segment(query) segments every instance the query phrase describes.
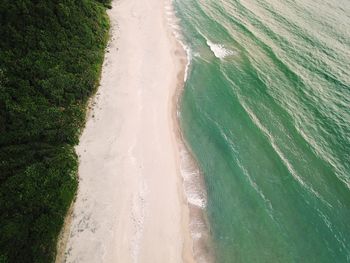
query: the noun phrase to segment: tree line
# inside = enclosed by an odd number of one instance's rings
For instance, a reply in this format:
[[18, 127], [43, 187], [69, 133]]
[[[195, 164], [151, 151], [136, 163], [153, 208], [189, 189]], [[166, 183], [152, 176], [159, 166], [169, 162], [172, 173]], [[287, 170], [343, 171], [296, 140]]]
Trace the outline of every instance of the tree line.
[[63, 224], [65, 215], [74, 197], [77, 187], [77, 176], [78, 162], [74, 147], [78, 142], [80, 133], [84, 125], [87, 101], [96, 90], [99, 78], [108, 36], [109, 24], [105, 9], [110, 5], [109, 0], [0, 0], [0, 181], [0, 262], [53, 262], [55, 255], [57, 238]]

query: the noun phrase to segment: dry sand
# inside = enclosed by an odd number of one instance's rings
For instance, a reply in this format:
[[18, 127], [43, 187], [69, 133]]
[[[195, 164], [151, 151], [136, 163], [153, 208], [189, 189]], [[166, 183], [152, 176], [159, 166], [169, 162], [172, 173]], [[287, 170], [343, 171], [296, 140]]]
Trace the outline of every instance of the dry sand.
[[91, 111], [77, 151], [80, 157], [79, 177], [80, 181], [77, 197], [65, 234], [67, 241], [63, 238], [64, 254], [58, 255], [57, 262], [122, 262], [169, 263], [193, 262], [192, 244], [189, 228], [189, 209], [185, 200], [179, 168], [179, 148], [177, 141], [174, 98], [177, 86], [182, 85], [185, 57], [184, 52], [175, 39], [167, 24], [164, 8], [167, 3], [162, 0], [121, 0], [113, 3], [113, 9], [109, 11], [112, 28], [110, 41], [103, 68], [101, 85], [93, 101], [93, 110]]

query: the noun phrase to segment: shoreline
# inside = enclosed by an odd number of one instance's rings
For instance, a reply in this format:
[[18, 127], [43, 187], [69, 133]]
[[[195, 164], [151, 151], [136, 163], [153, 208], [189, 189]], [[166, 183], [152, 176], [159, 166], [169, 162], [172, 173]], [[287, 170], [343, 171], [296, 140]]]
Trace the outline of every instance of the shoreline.
[[176, 143], [180, 154], [179, 159], [179, 176], [181, 176], [182, 185], [181, 187], [182, 195], [184, 200], [186, 213], [186, 224], [189, 225], [190, 236], [190, 240], [192, 244], [192, 253], [195, 260], [194, 262], [203, 263], [209, 263], [214, 262], [214, 254], [211, 246], [211, 242], [209, 222], [205, 213], [207, 196], [205, 182], [197, 162], [192, 152], [187, 143], [181, 130], [180, 121], [178, 117], [178, 109], [184, 87], [184, 85], [179, 85], [174, 96], [174, 100], [173, 105], [175, 110], [173, 112], [175, 129]]
[[205, 212], [207, 201], [207, 196], [205, 183], [203, 174], [200, 170], [198, 163], [187, 142], [181, 129], [180, 118], [180, 104], [190, 69], [191, 61], [191, 52], [184, 42], [182, 31], [179, 21], [175, 14], [174, 6], [171, 0], [166, 7], [165, 14], [167, 21], [167, 26], [182, 55], [177, 55], [183, 67], [178, 74], [177, 86], [173, 94], [172, 103], [172, 118], [174, 123], [175, 143], [178, 148], [178, 163], [179, 173], [182, 183], [182, 195], [184, 199], [187, 219], [190, 229], [190, 238], [192, 245], [192, 251], [195, 262], [206, 263], [214, 262], [214, 254], [211, 242], [209, 221]]
[[[153, 0], [154, 4], [160, 6], [161, 10], [163, 29], [169, 42], [168, 47], [171, 53], [170, 57], [174, 74], [168, 78], [176, 77], [167, 95], [168, 120], [165, 124], [171, 131], [171, 138], [173, 161], [177, 164], [174, 169], [176, 178], [171, 179], [175, 182], [174, 189], [176, 193], [172, 198], [176, 198], [168, 205], [179, 212], [175, 215], [168, 212], [161, 214], [159, 210], [149, 211], [149, 205], [148, 196], [153, 189], [159, 191], [162, 186], [158, 183], [157, 190], [144, 185], [136, 186], [137, 197], [133, 196], [137, 179], [133, 178], [133, 189], [129, 189], [125, 195], [117, 194], [108, 201], [109, 205], [105, 201], [104, 205], [114, 210], [107, 225], [107, 229], [100, 230], [104, 225], [98, 218], [101, 212], [105, 217], [109, 212], [96, 210], [102, 210], [94, 205], [92, 199], [87, 192], [87, 188], [94, 188], [94, 185], [84, 186], [84, 181], [95, 179], [91, 177], [91, 170], [84, 171], [87, 155], [92, 151], [87, 148], [93, 143], [87, 134], [92, 133], [103, 138], [103, 134], [91, 132], [95, 128], [99, 128], [94, 123], [100, 121], [101, 116], [100, 112], [104, 110], [103, 100], [110, 96], [106, 90], [113, 84], [113, 80], [107, 80], [115, 57], [123, 57], [123, 53], [129, 53], [131, 48], [123, 49], [123, 23], [127, 23], [124, 17], [117, 15], [122, 13], [119, 7], [124, 5], [125, 10], [131, 11], [133, 17], [138, 15], [127, 6], [133, 5], [137, 8], [138, 2], [113, 1], [113, 9], [108, 11], [111, 23], [110, 40], [106, 50], [105, 59], [102, 70], [101, 85], [92, 101], [93, 108], [89, 116], [77, 150], [80, 162], [79, 171], [79, 178], [80, 182], [78, 191], [71, 215], [67, 215], [65, 226], [61, 235], [68, 239], [59, 240], [65, 243], [57, 253], [56, 262], [95, 262], [94, 258], [98, 257], [99, 262], [114, 262], [115, 260], [125, 262], [181, 262], [196, 262], [194, 258], [193, 235], [190, 228], [191, 220], [191, 209], [184, 191], [184, 179], [181, 173], [181, 163], [180, 150], [185, 144], [183, 140], [177, 115], [178, 102], [184, 86], [185, 66], [187, 62], [185, 51], [174, 35], [166, 19], [165, 2]], [[161, 216], [166, 216], [168, 220], [164, 220], [164, 224], [168, 229], [163, 232], [172, 232], [169, 240], [157, 239], [151, 232], [158, 229], [158, 222], [149, 223], [149, 212], [155, 212]], [[127, 154], [131, 161], [137, 163], [137, 156], [132, 155], [135, 145], [128, 148]], [[175, 216], [180, 220], [174, 232], [174, 223], [167, 222]], [[113, 207], [113, 203], [120, 198], [127, 198], [129, 194], [128, 201], [121, 201]], [[106, 231], [110, 233], [109, 244], [97, 238], [105, 240]], [[171, 244], [167, 244], [166, 251], [161, 252], [163, 243], [171, 240]], [[122, 222], [118, 222], [118, 216], [129, 219]], [[118, 73], [123, 75], [123, 66], [114, 65], [120, 68]], [[112, 181], [118, 181], [118, 174], [114, 173]], [[116, 82], [115, 86], [120, 86], [119, 79], [111, 77]], [[126, 216], [122, 211], [131, 210], [131, 215]], [[151, 250], [157, 251], [160, 255], [155, 256]], [[95, 238], [99, 231], [103, 232], [100, 237]], [[117, 163], [114, 159], [114, 165], [121, 164], [121, 159]], [[123, 184], [127, 184], [127, 178], [123, 178]], [[156, 206], [165, 204], [156, 201]], [[140, 96], [140, 92], [129, 96]], [[118, 94], [120, 100], [125, 94]], [[101, 194], [92, 193], [97, 198]], [[129, 243], [129, 247], [125, 248], [125, 242]], [[89, 178], [85, 178], [86, 173], [90, 174]], [[114, 153], [113, 157], [117, 159], [118, 155]], [[116, 184], [116, 191], [121, 185]], [[113, 150], [108, 143], [109, 151]], [[117, 238], [120, 233], [123, 238]], [[109, 199], [107, 195], [102, 199]], [[147, 177], [147, 173], [142, 174]], [[90, 251], [91, 247], [95, 251]], [[98, 158], [97, 154], [94, 159]], [[173, 252], [177, 251], [178, 255]], [[119, 127], [119, 131], [123, 128]]]

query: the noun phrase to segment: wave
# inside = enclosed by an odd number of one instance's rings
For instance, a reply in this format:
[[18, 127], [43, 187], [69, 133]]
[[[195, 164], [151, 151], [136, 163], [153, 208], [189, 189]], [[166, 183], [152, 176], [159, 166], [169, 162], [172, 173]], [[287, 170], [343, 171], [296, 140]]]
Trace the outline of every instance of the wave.
[[185, 52], [186, 52], [187, 62], [185, 67], [184, 82], [186, 82], [192, 58], [192, 53], [190, 47], [187, 45], [185, 43], [179, 22], [179, 20], [176, 15], [176, 14], [172, 0], [168, 1], [169, 0], [165, 0], [165, 5], [164, 5], [166, 17], [168, 24], [172, 30], [172, 32], [175, 38], [182, 47]]
[[[340, 7], [339, 1], [331, 0], [324, 4], [319, 0], [314, 3], [303, 1], [253, 1], [176, 0], [185, 38], [192, 50], [192, 70], [184, 96], [181, 117], [189, 144], [200, 161], [205, 175], [208, 199], [197, 192], [196, 185], [189, 185], [187, 191], [189, 204], [199, 210], [208, 210], [217, 262], [268, 261], [277, 257], [284, 262], [294, 261], [304, 255], [305, 247], [310, 245], [309, 255], [316, 261], [337, 262], [349, 260], [349, 228], [346, 220], [349, 216], [349, 211], [345, 209], [350, 197], [349, 154], [349, 107], [349, 43], [344, 32], [345, 25], [349, 18], [343, 16], [347, 8], [338, 13], [335, 8], [326, 9], [326, 5], [333, 3], [335, 7]], [[200, 223], [193, 222], [193, 239], [201, 238]], [[183, 175], [186, 180], [198, 175], [185, 167]], [[198, 60], [195, 54], [200, 54]]]
[[182, 145], [180, 153], [180, 164], [181, 174], [183, 178], [183, 182], [188, 203], [202, 209], [206, 208], [207, 202], [206, 194], [204, 188], [202, 177], [199, 170], [197, 166], [192, 159], [192, 157], [186, 148]]
[[305, 189], [309, 192], [313, 194], [315, 196], [323, 203], [329, 207], [333, 206], [327, 202], [321, 195], [308, 184], [304, 181], [303, 181], [301, 176], [296, 171], [293, 166], [281, 150], [277, 145], [274, 138], [265, 126], [263, 126], [259, 119], [256, 116], [240, 99], [242, 106], [252, 121], [265, 135], [268, 139], [273, 149], [294, 179]]
[[216, 44], [208, 40], [207, 39], [207, 44], [210, 48], [211, 50], [217, 58], [222, 59], [235, 54], [235, 52], [224, 47], [224, 45], [218, 44]]

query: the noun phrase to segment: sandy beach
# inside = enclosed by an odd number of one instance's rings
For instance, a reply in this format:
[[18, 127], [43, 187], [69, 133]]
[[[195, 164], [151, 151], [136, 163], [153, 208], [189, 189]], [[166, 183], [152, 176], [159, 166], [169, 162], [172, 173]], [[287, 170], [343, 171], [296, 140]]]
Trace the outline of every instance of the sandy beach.
[[61, 249], [56, 262], [161, 262], [194, 262], [189, 227], [189, 211], [184, 194], [180, 173], [178, 136], [175, 111], [176, 89], [182, 85], [186, 60], [185, 53], [174, 37], [168, 25], [165, 9], [170, 5], [162, 0], [122, 0], [113, 2], [113, 8], [108, 11], [111, 22], [111, 37], [104, 62], [100, 88], [91, 104], [91, 110], [77, 150], [80, 162], [79, 173], [79, 187], [76, 200], [66, 226]]

